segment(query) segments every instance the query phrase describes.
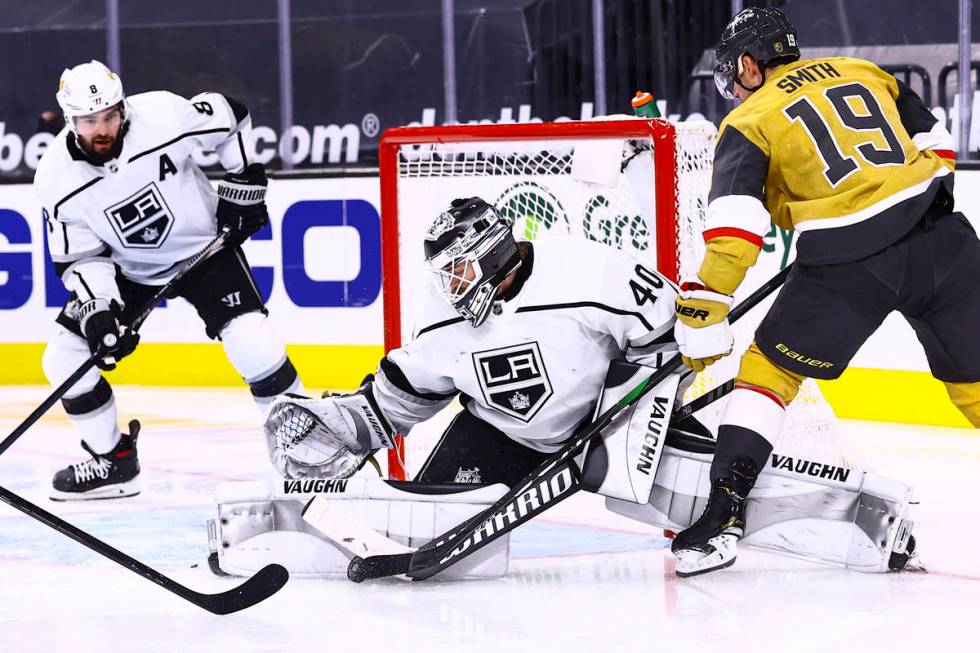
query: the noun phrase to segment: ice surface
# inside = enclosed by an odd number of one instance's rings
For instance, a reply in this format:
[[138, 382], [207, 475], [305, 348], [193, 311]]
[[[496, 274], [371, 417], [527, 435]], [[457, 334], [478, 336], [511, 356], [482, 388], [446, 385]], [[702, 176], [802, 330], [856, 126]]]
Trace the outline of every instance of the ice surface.
[[[867, 575], [745, 549], [733, 568], [687, 581], [675, 578], [666, 540], [657, 531], [606, 512], [597, 497], [580, 494], [513, 534], [511, 571], [503, 580], [438, 583], [377, 582], [354, 585], [342, 580], [294, 580], [270, 600], [234, 616], [213, 616], [4, 505], [0, 505], [0, 651], [169, 652], [365, 651], [474, 652], [485, 651], [626, 652], [665, 651], [977, 651], [974, 620], [980, 603], [980, 565], [975, 480], [980, 470], [980, 439], [972, 431], [844, 421], [843, 428], [868, 451], [878, 472], [908, 481], [916, 487], [915, 531], [928, 573]], [[48, 501], [45, 493], [53, 471], [84, 456], [61, 408], [56, 408], [0, 458], [0, 483], [194, 589], [216, 593], [241, 581], [215, 578], [207, 569], [204, 519], [211, 516], [211, 491], [219, 482], [263, 478], [269, 471], [256, 411], [244, 389], [167, 389], [116, 387], [122, 423], [134, 416], [145, 422], [139, 443], [144, 493], [132, 499], [68, 504]], [[0, 387], [0, 435], [9, 432], [48, 393], [45, 387]]]

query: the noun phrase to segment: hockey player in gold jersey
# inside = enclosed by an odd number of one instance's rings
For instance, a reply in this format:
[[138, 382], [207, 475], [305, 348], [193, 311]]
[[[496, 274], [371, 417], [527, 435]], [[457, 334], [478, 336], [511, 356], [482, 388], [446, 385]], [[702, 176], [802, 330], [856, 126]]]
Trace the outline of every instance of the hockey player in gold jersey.
[[712, 492], [702, 517], [675, 538], [672, 548], [679, 559], [677, 573], [685, 577], [733, 564], [736, 542], [744, 530], [745, 498], [773, 448], [770, 443], [782, 426], [786, 405], [793, 400], [804, 378], [837, 379], [861, 345], [893, 309], [905, 315], [924, 349], [933, 375], [945, 383], [951, 399], [974, 426], [980, 427], [980, 345], [975, 338], [980, 321], [980, 242], [966, 218], [953, 210], [954, 149], [951, 137], [911, 89], [870, 62], [844, 57], [801, 60], [795, 27], [779, 9], [749, 8], [735, 15], [726, 27], [716, 50], [715, 79], [722, 96], [742, 101], [722, 122], [717, 143], [705, 231], [707, 251], [696, 279], [685, 284], [678, 299], [675, 334], [686, 363], [697, 371], [732, 351], [732, 337], [727, 317], [733, 293], [756, 260], [771, 223], [799, 232], [796, 263], [785, 285], [742, 358], [735, 388], [723, 417], [711, 470]]

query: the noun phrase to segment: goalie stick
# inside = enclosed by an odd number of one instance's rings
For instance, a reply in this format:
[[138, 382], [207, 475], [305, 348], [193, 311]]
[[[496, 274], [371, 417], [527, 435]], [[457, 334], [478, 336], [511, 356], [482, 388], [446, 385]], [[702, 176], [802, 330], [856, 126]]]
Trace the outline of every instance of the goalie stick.
[[[406, 553], [409, 557], [418, 549], [403, 545], [378, 532], [340, 508], [334, 506], [337, 502], [318, 495], [308, 502], [302, 513], [303, 519], [333, 544], [354, 558], [378, 557], [384, 556], [390, 563], [389, 572], [381, 575], [390, 575], [403, 580], [413, 580], [402, 572]], [[730, 379], [723, 384], [700, 396], [674, 412], [671, 417], [671, 424], [680, 428], [686, 418], [731, 392], [734, 387], [734, 379]], [[547, 480], [559, 477], [564, 485], [562, 489], [563, 498], [572, 494], [571, 489], [578, 490], [580, 478], [577, 470], [566, 465], [559, 468], [549, 475]], [[366, 579], [359, 576], [349, 568], [348, 577], [356, 583]], [[668, 444], [676, 436], [672, 426], [667, 435]], [[378, 560], [379, 570], [384, 563]]]
[[[672, 358], [591, 423], [582, 428], [559, 450], [542, 463], [517, 486], [511, 489], [491, 507], [426, 544], [415, 552], [352, 558], [348, 568], [348, 578], [355, 583], [368, 579], [404, 574], [414, 580], [425, 580], [471, 554], [573, 494], [580, 487], [580, 471], [573, 459], [590, 439], [598, 435], [619, 413], [655, 387], [683, 364], [680, 353]], [[732, 310], [728, 319], [734, 323], [780, 286], [793, 268], [791, 264], [783, 269]]]
[[[159, 288], [153, 296], [143, 304], [129, 328], [134, 331], [138, 331], [141, 325], [156, 306], [162, 300], [173, 290], [181, 279], [221, 248], [231, 232], [226, 228], [214, 239], [185, 264], [168, 283]], [[70, 388], [96, 364], [98, 356], [93, 354], [70, 376], [60, 385], [19, 425], [0, 443], [0, 454], [2, 454], [57, 402]]]
[[[194, 591], [159, 572], [3, 487], [0, 487], [0, 501], [43, 523], [94, 551], [125, 567], [186, 600], [210, 612], [220, 615], [236, 612], [251, 606], [269, 597], [283, 587], [288, 580], [288, 571], [278, 564], [268, 565], [237, 587], [217, 594], [206, 594]], [[224, 230], [180, 269], [170, 281], [159, 289], [140, 309], [130, 328], [136, 331], [155, 307], [176, 285], [183, 277], [222, 247], [228, 238], [229, 230]], [[8, 436], [0, 444], [0, 455], [20, 437], [71, 387], [96, 363], [97, 357], [92, 355]]]

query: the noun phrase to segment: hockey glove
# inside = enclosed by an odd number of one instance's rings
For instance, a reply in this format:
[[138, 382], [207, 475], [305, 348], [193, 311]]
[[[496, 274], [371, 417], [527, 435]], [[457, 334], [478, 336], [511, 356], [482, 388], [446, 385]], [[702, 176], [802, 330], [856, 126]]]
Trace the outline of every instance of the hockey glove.
[[733, 345], [733, 338], [728, 319], [728, 313], [733, 301], [733, 297], [709, 290], [699, 283], [686, 283], [682, 287], [686, 289], [675, 299], [675, 311], [677, 319], [674, 328], [675, 339], [685, 365], [698, 372], [731, 352]]
[[227, 226], [231, 232], [229, 241], [234, 244], [241, 244], [268, 223], [269, 217], [265, 200], [267, 181], [264, 167], [259, 163], [250, 164], [242, 173], [227, 173], [218, 184], [217, 192], [219, 199], [216, 211], [217, 222], [219, 231]]
[[121, 308], [115, 300], [110, 301], [100, 298], [96, 298], [82, 304], [79, 313], [80, 328], [86, 339], [91, 353], [97, 356], [96, 365], [103, 370], [107, 371], [115, 369], [115, 363], [134, 351], [139, 341], [139, 334], [118, 322], [118, 318], [121, 313]]
[[311, 476], [334, 479], [345, 479], [357, 472], [372, 453], [380, 448], [394, 447], [394, 430], [373, 398], [370, 383], [352, 394], [331, 396], [320, 399], [312, 399], [294, 395], [284, 395], [276, 398], [271, 405], [264, 427], [271, 462], [285, 478], [302, 478]]

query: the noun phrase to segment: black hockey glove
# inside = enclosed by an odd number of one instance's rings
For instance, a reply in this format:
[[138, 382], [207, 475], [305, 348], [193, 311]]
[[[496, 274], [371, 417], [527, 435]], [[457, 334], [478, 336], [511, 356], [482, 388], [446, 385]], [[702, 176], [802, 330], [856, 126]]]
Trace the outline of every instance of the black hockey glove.
[[230, 241], [234, 244], [241, 244], [266, 224], [269, 218], [265, 200], [266, 189], [268, 183], [264, 168], [261, 164], [253, 163], [240, 173], [227, 173], [218, 184], [217, 192], [219, 198], [216, 214], [219, 231], [226, 227], [231, 230]]
[[87, 340], [91, 352], [98, 356], [96, 364], [100, 369], [108, 371], [115, 368], [115, 363], [134, 351], [139, 341], [139, 334], [118, 322], [121, 311], [118, 302], [97, 298], [84, 303], [80, 309], [79, 319], [80, 327]]

